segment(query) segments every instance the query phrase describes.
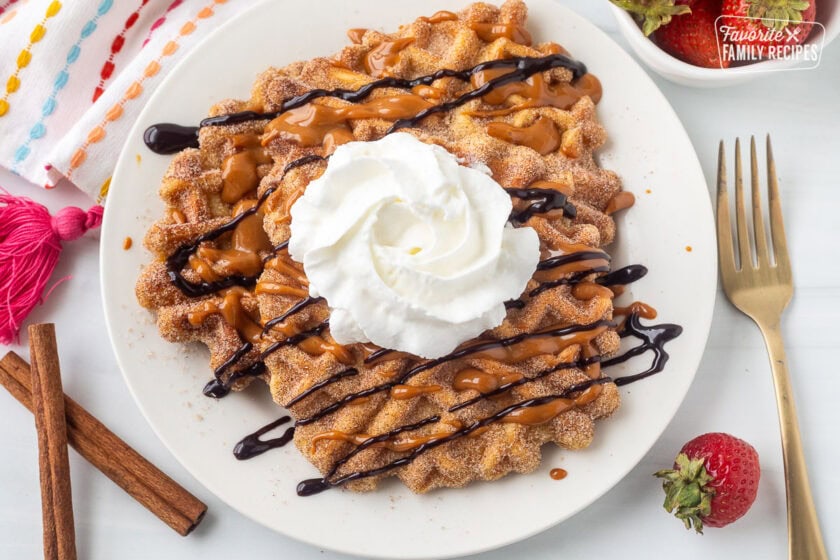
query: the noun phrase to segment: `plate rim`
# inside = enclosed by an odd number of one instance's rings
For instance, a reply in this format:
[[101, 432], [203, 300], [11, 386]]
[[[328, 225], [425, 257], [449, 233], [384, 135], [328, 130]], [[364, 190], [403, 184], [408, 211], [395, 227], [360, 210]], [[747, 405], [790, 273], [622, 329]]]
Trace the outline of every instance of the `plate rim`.
[[[577, 506], [551, 522], [533, 527], [531, 531], [522, 533], [503, 541], [435, 555], [404, 555], [399, 558], [450, 558], [467, 554], [478, 554], [513, 544], [556, 526], [572, 517], [604, 496], [626, 477], [628, 473], [638, 465], [671, 423], [693, 384], [711, 332], [714, 305], [717, 297], [717, 249], [712, 226], [709, 247], [714, 279], [709, 285], [702, 310], [706, 310], [692, 326], [702, 333], [702, 343], [694, 360], [689, 365], [690, 375], [685, 374], [685, 389], [667, 412], [668, 419], [652, 441], [651, 446], [639, 450], [610, 484], [604, 486], [590, 500], [584, 500]], [[112, 317], [113, 307], [108, 300], [108, 267], [104, 266], [111, 261], [110, 246], [106, 241], [112, 229], [117, 228], [113, 221], [115, 212], [109, 212], [110, 205], [106, 203], [102, 227], [103, 241], [100, 245], [100, 291], [108, 334], [120, 372], [133, 399], [147, 423], [165, 448], [191, 476], [228, 507], [263, 526], [288, 537], [315, 547], [345, 554], [358, 555], [357, 551], [322, 542], [279, 529], [248, 510], [242, 509], [212, 489], [214, 483], [195, 473], [188, 463], [162, 433], [138, 394], [121, 355]], [[143, 131], [141, 125], [150, 109], [156, 105], [169, 83], [177, 80], [182, 68], [200, 55], [205, 46], [226, 30], [275, 2], [271, 0], [261, 0], [234, 16], [211, 32], [195, 45], [193, 49], [176, 63], [157, 87], [138, 115], [120, 152], [114, 172], [112, 185], [119, 185], [118, 178], [124, 173], [134, 158], [128, 153], [132, 138]], [[611, 43], [625, 60], [617, 60], [616, 64], [630, 64], [639, 70], [641, 79], [659, 96], [658, 105], [664, 110], [668, 111], [691, 148], [692, 170], [687, 175], [696, 175], [706, 180], [696, 151], [681, 120], [671, 104], [653, 80], [625, 49], [621, 48], [612, 37], [586, 18], [567, 6], [547, 0], [525, 0], [526, 4], [539, 3], [551, 4], [559, 12], [557, 17], [568, 17], [599, 35], [599, 40]], [[702, 221], [713, 226], [714, 218], [711, 199], [707, 191], [703, 208], [697, 211], [705, 215]], [[373, 558], [396, 558], [393, 554], [365, 553]], [[406, 10], [410, 9], [415, 4], [406, 4]]]

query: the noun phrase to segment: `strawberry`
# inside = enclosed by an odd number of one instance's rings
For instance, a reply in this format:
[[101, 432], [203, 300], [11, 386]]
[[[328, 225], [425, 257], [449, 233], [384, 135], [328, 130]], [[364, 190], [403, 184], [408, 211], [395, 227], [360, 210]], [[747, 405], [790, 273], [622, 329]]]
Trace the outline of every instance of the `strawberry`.
[[726, 41], [738, 45], [768, 47], [791, 46], [804, 43], [811, 31], [816, 13], [816, 0], [724, 0], [721, 7], [721, 30]]
[[691, 13], [674, 17], [669, 24], [659, 28], [654, 34], [655, 41], [662, 49], [681, 60], [698, 66], [710, 68], [727, 68], [731, 63], [726, 59], [721, 59], [715, 29], [715, 21], [720, 14], [721, 0], [678, 0], [679, 4], [690, 6]]
[[702, 533], [703, 526], [722, 527], [736, 521], [747, 512], [755, 500], [760, 476], [758, 453], [750, 444], [736, 437], [722, 433], [708, 433], [697, 437], [685, 444], [676, 458], [673, 469], [658, 471], [655, 476], [664, 479], [663, 485], [666, 495], [664, 506], [669, 513], [676, 511], [675, 516], [683, 521], [687, 529], [693, 525], [697, 533]]

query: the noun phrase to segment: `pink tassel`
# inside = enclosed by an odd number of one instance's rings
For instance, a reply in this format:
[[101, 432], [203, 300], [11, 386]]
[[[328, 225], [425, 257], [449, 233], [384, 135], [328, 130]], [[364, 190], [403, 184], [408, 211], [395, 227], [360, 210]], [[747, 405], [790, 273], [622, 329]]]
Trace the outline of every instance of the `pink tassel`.
[[95, 205], [86, 212], [78, 207], [66, 207], [52, 217], [44, 206], [24, 197], [15, 197], [0, 191], [0, 343], [7, 344], [17, 341], [20, 327], [25, 318], [37, 304], [43, 301], [42, 294], [58, 260], [61, 250], [61, 242], [79, 238], [88, 230], [99, 226], [102, 222], [103, 208]]

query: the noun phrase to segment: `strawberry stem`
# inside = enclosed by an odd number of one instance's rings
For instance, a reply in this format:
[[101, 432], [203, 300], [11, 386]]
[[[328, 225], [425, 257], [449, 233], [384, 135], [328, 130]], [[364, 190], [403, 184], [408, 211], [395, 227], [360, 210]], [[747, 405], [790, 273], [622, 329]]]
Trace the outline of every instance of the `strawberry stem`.
[[810, 4], [813, 0], [747, 0], [749, 6], [747, 15], [752, 18], [761, 20], [761, 22], [765, 27], [776, 30], [782, 30], [790, 24], [797, 24], [803, 22], [803, 12], [809, 8]]
[[673, 16], [692, 13], [688, 5], [675, 5], [675, 0], [609, 0], [615, 5], [627, 11], [633, 15], [635, 19], [641, 23], [643, 32], [645, 36], [649, 36], [658, 28], [669, 23]]
[[707, 484], [714, 479], [706, 472], [703, 458], [691, 460], [685, 453], [681, 453], [676, 457], [675, 468], [658, 471], [654, 476], [663, 479], [663, 489], [666, 495], [663, 507], [670, 513], [674, 513], [677, 518], [682, 520], [687, 530], [693, 527], [696, 532], [702, 534], [703, 530], [703, 523], [702, 519], [711, 514], [711, 500], [716, 491]]

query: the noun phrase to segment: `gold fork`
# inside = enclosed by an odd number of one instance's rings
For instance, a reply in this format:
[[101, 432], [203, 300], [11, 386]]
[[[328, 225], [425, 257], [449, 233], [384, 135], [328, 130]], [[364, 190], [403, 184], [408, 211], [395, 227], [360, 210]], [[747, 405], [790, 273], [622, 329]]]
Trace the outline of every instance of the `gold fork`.
[[735, 153], [736, 226], [740, 268], [736, 267], [728, 197], [724, 142], [720, 143], [718, 169], [717, 220], [720, 272], [725, 293], [736, 307], [755, 321], [764, 336], [770, 359], [781, 429], [785, 476], [789, 543], [789, 559], [794, 560], [828, 560], [811, 493], [780, 326], [781, 315], [794, 294], [791, 267], [787, 249], [775, 166], [769, 134], [766, 147], [769, 209], [772, 248], [775, 264], [771, 263], [761, 210], [755, 137], [751, 139], [751, 178], [754, 254], [751, 250], [744, 196], [740, 140], [736, 138]]

